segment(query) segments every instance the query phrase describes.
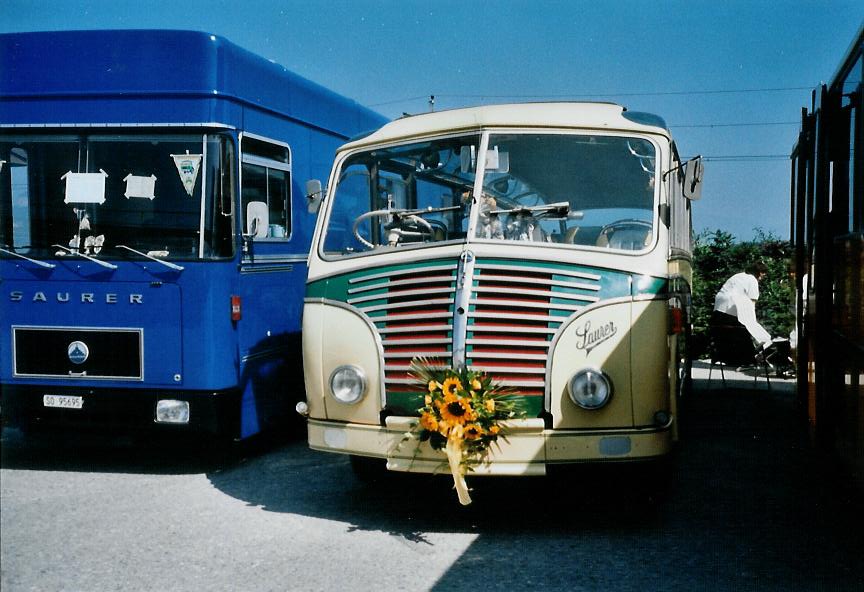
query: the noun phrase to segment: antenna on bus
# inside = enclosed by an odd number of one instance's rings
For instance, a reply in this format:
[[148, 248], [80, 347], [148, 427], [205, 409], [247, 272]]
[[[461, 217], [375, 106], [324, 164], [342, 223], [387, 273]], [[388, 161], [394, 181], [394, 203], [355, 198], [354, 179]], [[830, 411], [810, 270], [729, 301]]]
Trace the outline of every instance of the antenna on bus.
[[429, 104], [430, 112], [434, 112], [435, 110], [435, 97], [434, 95], [430, 95], [429, 100]]

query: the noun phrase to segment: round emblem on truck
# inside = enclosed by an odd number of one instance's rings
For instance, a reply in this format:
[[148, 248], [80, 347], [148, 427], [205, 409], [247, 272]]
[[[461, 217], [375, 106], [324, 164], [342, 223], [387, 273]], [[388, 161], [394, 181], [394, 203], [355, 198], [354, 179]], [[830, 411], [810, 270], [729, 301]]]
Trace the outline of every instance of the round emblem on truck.
[[88, 359], [90, 351], [87, 345], [81, 341], [72, 341], [67, 348], [68, 359], [75, 364], [82, 364]]

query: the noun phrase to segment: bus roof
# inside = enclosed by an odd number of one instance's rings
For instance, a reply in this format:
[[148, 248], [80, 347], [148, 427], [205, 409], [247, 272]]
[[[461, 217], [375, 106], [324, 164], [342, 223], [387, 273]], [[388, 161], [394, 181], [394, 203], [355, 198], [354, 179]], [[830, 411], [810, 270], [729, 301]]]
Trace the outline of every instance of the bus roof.
[[604, 129], [619, 131], [632, 131], [658, 134], [671, 137], [663, 119], [658, 116], [640, 112], [630, 112], [620, 105], [609, 103], [587, 102], [544, 102], [540, 103], [521, 103], [492, 105], [457, 109], [407, 116], [386, 124], [375, 132], [348, 144], [343, 148], [352, 148], [369, 144], [396, 141], [406, 138], [453, 132], [470, 131], [488, 127], [506, 127]]
[[[252, 107], [318, 127], [348, 138], [360, 130], [380, 126], [386, 118], [296, 74], [273, 62], [250, 52], [221, 37], [202, 32], [170, 30], [97, 30], [0, 34], [0, 53], [3, 57], [3, 66], [0, 70], [0, 125], [168, 124], [217, 123], [238, 128], [243, 120], [240, 108]], [[158, 108], [146, 106], [148, 102], [158, 104]]]

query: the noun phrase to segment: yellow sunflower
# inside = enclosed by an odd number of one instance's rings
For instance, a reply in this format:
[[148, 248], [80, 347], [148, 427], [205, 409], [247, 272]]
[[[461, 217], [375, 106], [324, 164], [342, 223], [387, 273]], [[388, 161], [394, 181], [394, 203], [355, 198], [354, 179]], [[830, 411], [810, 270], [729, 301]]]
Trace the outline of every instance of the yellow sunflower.
[[438, 431], [439, 426], [437, 420], [432, 413], [424, 412], [421, 416], [420, 420], [420, 424], [425, 430], [432, 431]]
[[448, 395], [443, 402], [439, 403], [439, 409], [442, 420], [451, 425], [463, 425], [475, 419], [476, 415], [471, 407], [469, 399], [452, 395]]
[[464, 435], [466, 439], [472, 440], [480, 438], [484, 433], [482, 427], [476, 424], [472, 423], [465, 426], [464, 431]]
[[445, 395], [456, 395], [458, 391], [462, 389], [463, 387], [460, 381], [457, 377], [449, 377], [443, 382], [442, 390]]

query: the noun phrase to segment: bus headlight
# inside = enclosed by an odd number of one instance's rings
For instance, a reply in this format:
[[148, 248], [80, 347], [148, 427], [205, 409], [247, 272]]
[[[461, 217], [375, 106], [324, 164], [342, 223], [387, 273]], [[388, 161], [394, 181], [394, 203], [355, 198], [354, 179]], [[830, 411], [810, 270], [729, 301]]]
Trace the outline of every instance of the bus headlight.
[[359, 367], [351, 365], [344, 365], [335, 369], [330, 377], [329, 384], [331, 394], [337, 401], [347, 404], [356, 404], [362, 399], [366, 392], [367, 384], [366, 377], [364, 373]]
[[598, 409], [606, 405], [611, 398], [613, 390], [611, 380], [602, 371], [590, 368], [581, 370], [572, 376], [567, 385], [568, 392], [573, 403], [585, 409]]

